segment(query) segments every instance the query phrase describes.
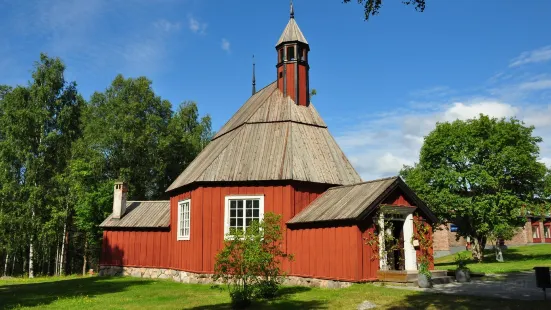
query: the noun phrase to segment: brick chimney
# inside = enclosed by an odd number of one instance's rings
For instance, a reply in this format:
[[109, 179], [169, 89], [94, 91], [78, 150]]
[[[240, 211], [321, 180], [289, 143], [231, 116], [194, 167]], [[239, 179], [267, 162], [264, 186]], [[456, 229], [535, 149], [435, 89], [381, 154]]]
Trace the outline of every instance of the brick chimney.
[[113, 209], [113, 213], [112, 217], [115, 219], [119, 219], [123, 217], [126, 210], [126, 204], [128, 188], [126, 183], [122, 182], [115, 182], [114, 187]]

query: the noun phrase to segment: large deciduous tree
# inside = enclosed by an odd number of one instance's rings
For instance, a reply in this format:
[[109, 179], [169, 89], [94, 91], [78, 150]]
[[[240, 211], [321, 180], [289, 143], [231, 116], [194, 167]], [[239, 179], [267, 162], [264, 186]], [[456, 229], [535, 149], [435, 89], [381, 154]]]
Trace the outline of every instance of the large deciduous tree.
[[104, 92], [97, 92], [93, 94], [84, 114], [83, 121], [83, 137], [73, 146], [73, 157], [70, 163], [68, 175], [77, 203], [75, 209], [75, 224], [84, 235], [82, 272], [85, 272], [87, 263], [96, 263], [101, 239], [101, 231], [98, 226], [112, 210], [113, 181], [118, 180], [129, 182], [129, 198], [135, 200], [166, 199], [164, 191], [198, 154], [212, 137], [210, 116], [199, 117], [197, 105], [193, 102], [183, 102], [174, 113], [171, 103], [155, 94], [152, 88], [152, 82], [145, 77], [129, 78], [118, 75]]
[[200, 117], [195, 102], [184, 102], [173, 112], [171, 103], [155, 94], [150, 80], [144, 77], [128, 78], [119, 75], [105, 91], [94, 93], [87, 104], [78, 93], [75, 82], [67, 82], [64, 78], [65, 67], [61, 60], [42, 54], [32, 74], [32, 79], [27, 86], [12, 87], [0, 85], [0, 263], [1, 274], [28, 274], [32, 277], [34, 273], [55, 274], [72, 273], [76, 270], [86, 272], [88, 266], [97, 266], [102, 233], [98, 226], [112, 210], [113, 184], [115, 180], [127, 181], [130, 186], [129, 198], [139, 200], [166, 199], [165, 189], [208, 143], [212, 137], [210, 116]]
[[433, 131], [425, 138], [418, 163], [413, 166], [405, 166], [401, 174], [406, 181], [430, 206], [443, 220], [455, 223], [458, 227], [460, 236], [469, 237], [473, 240], [473, 257], [479, 261], [483, 260], [483, 250], [489, 237], [500, 238], [512, 237], [507, 233], [526, 223], [525, 211], [538, 204], [537, 200], [541, 199], [546, 169], [545, 165], [538, 161], [539, 153], [538, 144], [542, 139], [533, 135], [534, 127], [528, 127], [516, 119], [498, 119], [481, 116], [472, 120], [438, 123]]
[[[6, 184], [2, 189], [4, 200], [2, 208], [6, 210], [11, 222], [1, 227], [10, 232], [17, 231], [17, 235], [12, 237], [12, 243], [15, 247], [15, 239], [23, 239], [27, 245], [23, 246], [17, 242], [24, 254], [23, 259], [28, 262], [28, 272], [30, 277], [34, 277], [36, 246], [40, 244], [40, 251], [44, 249], [50, 238], [55, 238], [59, 225], [63, 226], [68, 202], [59, 196], [66, 190], [56, 177], [63, 172], [67, 164], [72, 144], [80, 135], [80, 112], [85, 100], [78, 94], [75, 82], [67, 82], [64, 78], [65, 67], [60, 59], [41, 54], [32, 74], [32, 80], [27, 87], [19, 86], [12, 90], [3, 87], [1, 92], [2, 102], [2, 112], [0, 116], [0, 126], [2, 134], [0, 159], [3, 170], [3, 177]], [[13, 250], [13, 246], [8, 247]]]

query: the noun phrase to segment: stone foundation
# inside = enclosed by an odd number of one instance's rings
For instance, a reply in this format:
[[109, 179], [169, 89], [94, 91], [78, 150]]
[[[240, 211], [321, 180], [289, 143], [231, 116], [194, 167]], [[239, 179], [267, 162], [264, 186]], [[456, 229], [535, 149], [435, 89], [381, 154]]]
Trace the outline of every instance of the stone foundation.
[[[128, 276], [140, 278], [155, 279], [171, 279], [176, 282], [198, 284], [222, 284], [219, 282], [213, 282], [211, 274], [202, 274], [169, 269], [151, 268], [132, 267], [112, 266], [100, 266], [99, 275], [102, 276]], [[349, 282], [322, 279], [288, 276], [283, 283], [284, 285], [313, 287], [332, 288], [343, 288], [348, 287], [353, 283]]]

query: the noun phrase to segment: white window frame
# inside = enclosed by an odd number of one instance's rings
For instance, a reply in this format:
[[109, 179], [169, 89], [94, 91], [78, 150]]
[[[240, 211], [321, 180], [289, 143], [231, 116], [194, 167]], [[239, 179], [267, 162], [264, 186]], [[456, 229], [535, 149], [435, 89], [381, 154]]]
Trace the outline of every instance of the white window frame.
[[[228, 235], [230, 231], [230, 200], [236, 200], [259, 199], [259, 218], [261, 222], [264, 217], [264, 195], [230, 195], [225, 197], [225, 205], [224, 228], [224, 238], [228, 240]], [[245, 226], [245, 219], [242, 224]], [[244, 215], [245, 217], [245, 212]]]
[[[177, 216], [177, 240], [181, 241], [182, 240], [190, 240], [191, 230], [191, 199], [184, 199], [186, 200], [182, 200], [178, 201]], [[188, 226], [187, 228], [188, 234], [181, 234], [182, 224], [182, 218], [181, 220], [183, 204], [187, 203], [189, 208], [188, 213]], [[187, 227], [183, 227], [184, 229]]]

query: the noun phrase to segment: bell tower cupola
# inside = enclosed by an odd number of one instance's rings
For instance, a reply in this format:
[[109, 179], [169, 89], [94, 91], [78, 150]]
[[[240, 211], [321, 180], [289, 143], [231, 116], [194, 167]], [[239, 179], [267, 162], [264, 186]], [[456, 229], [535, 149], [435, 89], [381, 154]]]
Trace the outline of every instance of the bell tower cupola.
[[308, 61], [309, 45], [297, 24], [294, 15], [294, 8], [291, 1], [290, 12], [290, 19], [279, 40], [276, 45], [277, 55], [277, 84], [278, 88], [285, 96], [289, 96], [297, 105], [309, 106], [309, 66]]

